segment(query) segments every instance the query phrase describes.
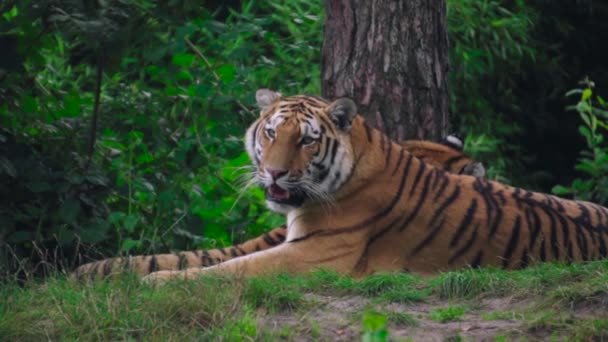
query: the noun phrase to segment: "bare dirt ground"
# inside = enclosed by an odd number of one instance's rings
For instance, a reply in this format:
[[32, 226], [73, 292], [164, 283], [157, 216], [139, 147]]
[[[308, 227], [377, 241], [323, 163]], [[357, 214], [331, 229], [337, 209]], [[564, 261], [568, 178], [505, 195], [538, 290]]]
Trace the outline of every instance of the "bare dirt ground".
[[[356, 341], [361, 340], [362, 329], [361, 318], [363, 311], [373, 310], [390, 317], [392, 313], [405, 313], [414, 318], [413, 323], [400, 324], [392, 322], [388, 324], [389, 340], [438, 341], [494, 341], [502, 338], [508, 340], [543, 341], [548, 339], [571, 340], [565, 336], [561, 336], [559, 329], [538, 328], [523, 318], [526, 313], [551, 310], [532, 300], [523, 300], [510, 297], [452, 302], [444, 300], [432, 299], [420, 303], [398, 304], [375, 304], [371, 299], [356, 296], [342, 297], [321, 296], [316, 294], [307, 294], [306, 298], [310, 304], [310, 309], [272, 314], [261, 312], [258, 318], [259, 324], [266, 329], [286, 332], [286, 339], [298, 341], [324, 340], [331, 341]], [[608, 295], [600, 299], [588, 302], [584, 305], [574, 305], [568, 310], [560, 309], [558, 315], [580, 318], [591, 317], [608, 317]], [[442, 323], [431, 318], [431, 313], [439, 309], [446, 308], [451, 305], [467, 307], [465, 313], [456, 320]], [[494, 318], [496, 313], [502, 313], [504, 317]]]

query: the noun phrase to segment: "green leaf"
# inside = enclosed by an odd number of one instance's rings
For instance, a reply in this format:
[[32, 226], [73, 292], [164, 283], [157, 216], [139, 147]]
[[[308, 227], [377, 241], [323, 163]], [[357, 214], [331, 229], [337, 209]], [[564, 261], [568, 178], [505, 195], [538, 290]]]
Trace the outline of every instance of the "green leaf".
[[228, 84], [235, 80], [236, 68], [234, 65], [230, 64], [226, 64], [216, 69], [216, 72], [220, 78], [224, 83], [224, 84]]
[[130, 238], [127, 238], [122, 242], [121, 247], [121, 251], [126, 252], [131, 250], [132, 248], [137, 247], [141, 244], [140, 241], [137, 241]]
[[17, 16], [19, 12], [16, 6], [14, 6], [8, 11], [7, 11], [2, 14], [3, 18], [5, 18], [6, 21], [10, 21]]
[[78, 94], [74, 93], [71, 93], [64, 98], [64, 107], [61, 112], [61, 116], [66, 117], [77, 117], [80, 113], [80, 107], [82, 102]]
[[124, 227], [127, 232], [131, 233], [134, 231], [135, 227], [139, 220], [139, 217], [134, 215], [129, 215], [125, 217], [124, 222]]
[[173, 56], [172, 60], [173, 64], [183, 67], [187, 67], [191, 65], [194, 62], [195, 56], [191, 54], [183, 53], [181, 54], [177, 54]]
[[560, 195], [567, 195], [573, 193], [573, 190], [569, 188], [565, 187], [561, 185], [557, 185], [553, 187], [551, 191], [553, 194]]
[[367, 342], [383, 342], [388, 340], [388, 332], [386, 327], [388, 320], [386, 316], [376, 312], [365, 312], [363, 315], [363, 330], [362, 341]]
[[119, 223], [126, 215], [125, 213], [118, 211], [116, 212], [112, 212], [110, 215], [109, 214], [107, 219], [109, 223], [114, 224]]
[[582, 94], [582, 101], [587, 101], [592, 95], [592, 90], [588, 88], [585, 88]]
[[10, 243], [19, 244], [24, 242], [33, 240], [33, 232], [25, 231], [17, 231], [9, 235], [7, 241]]
[[[75, 235], [73, 231], [69, 229], [65, 226], [61, 226], [58, 231], [55, 235], [59, 244], [63, 246], [71, 244], [74, 240], [75, 239]], [[84, 241], [87, 242], [89, 241]]]
[[66, 199], [62, 204], [58, 211], [58, 215], [61, 220], [66, 223], [74, 223], [80, 211], [80, 202], [75, 199]]
[[46, 192], [51, 190], [53, 188], [48, 183], [40, 181], [36, 181], [32, 182], [26, 183], [26, 187], [33, 192], [36, 193]]
[[591, 138], [591, 133], [588, 127], [584, 126], [579, 126], [579, 133], [588, 140], [592, 139]]
[[20, 102], [21, 109], [26, 113], [30, 114], [34, 114], [38, 112], [39, 108], [38, 101], [34, 98], [28, 95], [29, 96], [24, 96], [22, 100]]

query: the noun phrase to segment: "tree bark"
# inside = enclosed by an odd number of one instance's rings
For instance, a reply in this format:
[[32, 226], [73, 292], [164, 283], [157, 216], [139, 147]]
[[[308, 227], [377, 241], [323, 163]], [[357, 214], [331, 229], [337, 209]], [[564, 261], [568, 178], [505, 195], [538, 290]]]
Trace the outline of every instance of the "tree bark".
[[446, 10], [446, 0], [326, 0], [326, 18], [322, 56], [322, 92], [326, 98], [350, 97], [358, 104], [360, 112], [375, 126], [395, 140], [414, 139], [440, 140], [446, 135], [448, 127], [448, 105], [447, 72], [449, 67]]

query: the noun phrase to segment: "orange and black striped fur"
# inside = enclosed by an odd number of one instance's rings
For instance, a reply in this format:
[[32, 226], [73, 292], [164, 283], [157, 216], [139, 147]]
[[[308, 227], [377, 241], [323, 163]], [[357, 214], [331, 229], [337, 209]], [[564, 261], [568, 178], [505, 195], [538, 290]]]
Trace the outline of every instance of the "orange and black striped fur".
[[[580, 261], [606, 257], [608, 240], [608, 209], [592, 203], [567, 200], [544, 194], [527, 191], [469, 175], [455, 175], [431, 166], [365, 123], [364, 119], [356, 114], [356, 105], [350, 99], [339, 99], [333, 102], [310, 96], [283, 97], [279, 94], [268, 90], [259, 90], [256, 97], [262, 108], [261, 117], [247, 130], [246, 147], [257, 169], [257, 182], [266, 189], [267, 205], [274, 210], [287, 215], [287, 241], [272, 248], [234, 258], [210, 267], [150, 273], [145, 280], [162, 281], [173, 278], [193, 278], [206, 274], [238, 274], [248, 276], [277, 271], [300, 273], [323, 267], [354, 276], [362, 276], [378, 271], [410, 271], [425, 274], [465, 267], [496, 266], [508, 269], [517, 269], [539, 261]], [[160, 262], [148, 257], [147, 270], [161, 268]]]
[[[258, 237], [237, 245], [225, 248], [206, 250], [184, 251], [173, 254], [163, 254], [147, 256], [138, 256], [111, 258], [82, 265], [75, 271], [75, 275], [80, 278], [87, 276], [101, 278], [126, 271], [133, 271], [140, 275], [144, 275], [161, 270], [178, 270], [190, 267], [206, 267], [218, 264], [227, 260], [268, 249], [283, 243], [287, 234], [286, 226], [280, 226]], [[476, 175], [481, 177], [485, 176], [485, 170], [482, 164], [471, 159], [462, 152], [463, 145], [461, 139], [450, 134], [441, 144], [428, 141], [411, 140], [400, 143], [408, 152], [430, 164], [451, 173]]]

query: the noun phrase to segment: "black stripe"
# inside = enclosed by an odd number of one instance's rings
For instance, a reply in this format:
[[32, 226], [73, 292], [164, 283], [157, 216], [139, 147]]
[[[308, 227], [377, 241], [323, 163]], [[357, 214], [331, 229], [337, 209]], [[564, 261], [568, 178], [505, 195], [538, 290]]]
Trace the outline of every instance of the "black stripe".
[[540, 252], [539, 256], [541, 261], [544, 262], [546, 261], [545, 239], [543, 234], [542, 242], [541, 240]]
[[[333, 179], [330, 184], [329, 183], [328, 189], [334, 189], [336, 188], [336, 184], [341, 180], [341, 174], [338, 170], [334, 175]], [[342, 159], [338, 164], [338, 165], [341, 164]]]
[[436, 225], [434, 229], [418, 244], [410, 254], [410, 258], [411, 256], [415, 256], [417, 254], [423, 249], [432, 243], [432, 242], [438, 234], [441, 229], [442, 228], [445, 221], [445, 217], [443, 217], [443, 218], [438, 225]]
[[488, 236], [488, 240], [492, 239], [497, 231], [502, 219], [503, 214], [502, 210], [498, 205], [496, 201], [493, 197], [493, 188], [492, 183], [487, 182], [481, 178], [477, 178], [474, 183], [474, 189], [481, 195], [486, 207], [486, 214], [487, 220], [490, 225], [490, 231]]
[[550, 229], [551, 249], [553, 257], [555, 260], [559, 260], [560, 258], [559, 246], [557, 238], [557, 236], [556, 221], [551, 212], [550, 212], [546, 209], [544, 209], [550, 220]]
[[253, 156], [255, 160], [255, 164], [258, 165], [260, 164], [260, 161], [256, 151], [257, 137], [258, 131], [262, 120], [261, 120], [257, 122], [252, 135], [252, 144]]
[[104, 262], [97, 262], [93, 264], [93, 269], [90, 275], [90, 279], [93, 280], [98, 276], [100, 272], [100, 268], [102, 267], [103, 263]]
[[380, 143], [380, 147], [383, 152], [385, 152], [385, 148], [387, 137], [384, 133], [380, 132], [381, 139]]
[[178, 269], [181, 270], [189, 268], [187, 267], [189, 266], [187, 256], [181, 253], [177, 256], [179, 257], [178, 265]]
[[502, 269], [509, 267], [510, 259], [517, 245], [519, 238], [521, 222], [521, 216], [517, 215], [512, 231], [511, 237], [507, 245], [507, 247], [504, 253], [502, 263]]
[[[441, 173], [441, 176], [443, 179], [438, 191], [436, 192], [434, 197], [434, 201], [436, 201], [438, 200], [440, 196], [442, 196], [446, 189], [450, 179], [449, 176], [444, 173]], [[437, 174], [438, 177], [440, 174], [438, 173]]]
[[474, 215], [477, 209], [477, 199], [474, 198], [471, 202], [470, 206], [469, 206], [463, 219], [455, 233], [449, 245], [451, 247], [455, 247], [460, 239], [463, 233], [467, 230], [469, 226], [472, 222]]
[[608, 250], [602, 234], [600, 232], [598, 237], [599, 243], [599, 254], [600, 258], [604, 258], [608, 257]]
[[227, 253], [224, 248], [220, 248], [222, 249], [219, 249], [220, 253], [224, 255], [225, 256], [227, 256]]
[[563, 238], [563, 242], [562, 246], [566, 246], [567, 250], [567, 256], [569, 261], [573, 261], [572, 244], [570, 240], [569, 227], [567, 222], [561, 214], [556, 214], [557, 217], [560, 225], [561, 225]]
[[589, 256], [588, 243], [587, 237], [584, 230], [580, 229], [579, 230], [575, 230], [575, 233], [577, 237], [579, 247], [581, 254], [581, 256], [584, 261], [589, 260], [590, 260]]
[[[459, 156], [452, 157], [447, 160], [444, 164], [444, 169], [450, 171], [452, 170], [453, 164], [454, 164], [461, 160], [467, 158], [463, 155], [457, 155]], [[455, 171], [454, 173], [456, 173]]]
[[[425, 163], [423, 161], [419, 160], [419, 167], [413, 182], [410, 189], [409, 196], [411, 198], [414, 192], [426, 167]], [[426, 175], [428, 176], [432, 173], [430, 173]]]
[[116, 260], [117, 259], [113, 258], [105, 261], [105, 263], [103, 267], [103, 277], [106, 278], [111, 274], [113, 264]]
[[[453, 203], [460, 194], [460, 187], [457, 186], [452, 193], [437, 209], [433, 215], [428, 225], [432, 230], [414, 249], [410, 255], [413, 256], [417, 254], [425, 247], [431, 244], [443, 226], [445, 219], [445, 211], [449, 205]], [[443, 219], [437, 225], [437, 221], [443, 214]]]
[[403, 147], [400, 151], [400, 155], [395, 167], [392, 173], [391, 172], [391, 177], [392, 175], [393, 177], [399, 168], [403, 159], [404, 155], [404, 150]]
[[461, 248], [456, 251], [450, 258], [447, 264], [451, 264], [470, 250], [474, 243], [477, 237], [479, 226], [479, 224], [477, 224], [474, 229], [470, 237]]
[[516, 204], [519, 209], [522, 209], [522, 202], [520, 199], [522, 198], [520, 197], [521, 189], [519, 188], [515, 188], [514, 193], [513, 191], [512, 196], [515, 200]]
[[540, 219], [538, 215], [534, 209], [528, 207], [525, 211], [526, 213], [526, 218], [528, 222], [529, 229], [531, 229], [530, 239], [529, 246], [529, 250], [532, 251], [534, 250], [534, 246], [537, 239], [541, 230], [541, 224]]
[[263, 238], [263, 239], [268, 245], [272, 246], [276, 246], [278, 244], [268, 233], [264, 233]]
[[410, 169], [412, 162], [414, 158], [412, 154], [408, 154], [408, 159], [404, 168], [403, 173], [404, 174], [409, 174]]
[[330, 163], [330, 165], [333, 165], [338, 151], [339, 143], [337, 140], [333, 140], [334, 144], [332, 147]]
[[433, 181], [431, 186], [431, 190], [435, 190], [436, 187], [440, 178], [441, 178], [445, 181], [447, 177], [446, 178], [444, 174], [443, 176], [443, 171], [437, 168], [435, 171], [436, 175]]
[[368, 123], [366, 122], [363, 123], [363, 124], [367, 137], [369, 143], [373, 142], [372, 141], [372, 130]]
[[233, 246], [239, 251], [240, 255], [245, 255], [248, 253], [242, 248], [240, 247], [242, 246], [237, 245]]
[[326, 136], [323, 136], [324, 140], [325, 138], [324, 151], [320, 159], [321, 164], [325, 159], [326, 159], [329, 152], [329, 148], [333, 140]]
[[429, 185], [432, 174], [432, 172], [429, 172], [425, 178], [423, 188], [414, 209], [407, 218], [402, 225], [398, 231], [403, 232], [409, 224], [417, 215], [422, 205], [428, 194]]
[[230, 254], [232, 258], [235, 258], [239, 256], [239, 254], [238, 254], [236, 249], [233, 247], [231, 248], [230, 249]]
[[323, 115], [319, 115], [318, 118], [321, 120], [334, 136], [336, 135], [336, 132], [333, 127], [334, 125], [327, 117]]
[[207, 266], [211, 265], [211, 261], [212, 261], [210, 256], [208, 252], [206, 250], [201, 253], [203, 254], [200, 258], [202, 265], [203, 266]]
[[458, 197], [460, 193], [460, 187], [456, 186], [454, 190], [450, 196], [440, 205], [434, 213], [428, 225], [430, 227], [434, 227], [436, 223], [440, 216], [440, 215], [445, 214], [445, 212], [446, 208], [454, 202]]
[[483, 251], [481, 249], [476, 256], [470, 264], [471, 268], [478, 268], [482, 266]]
[[391, 157], [392, 150], [392, 146], [393, 144], [391, 140], [389, 138], [388, 143], [388, 148], [386, 154], [385, 163], [385, 167], [388, 167]]
[[520, 268], [524, 268], [528, 267], [530, 262], [528, 249], [526, 248], [524, 248], [524, 249], [520, 263]]
[[390, 231], [401, 218], [402, 217], [398, 217], [392, 221], [385, 227], [371, 237], [368, 241], [364, 250], [364, 251], [356, 264], [355, 269], [356, 271], [363, 272], [366, 266], [370, 246], [381, 237]]
[[150, 260], [149, 259], [148, 272], [151, 273], [158, 271], [159, 268], [156, 256], [152, 256]]
[[280, 233], [275, 233], [275, 239], [281, 242], [283, 242], [285, 239], [285, 235]]

